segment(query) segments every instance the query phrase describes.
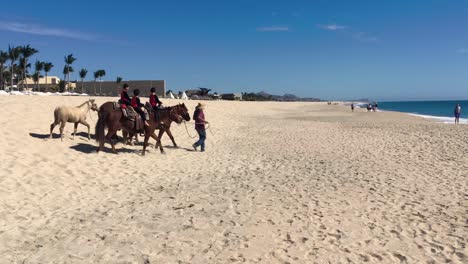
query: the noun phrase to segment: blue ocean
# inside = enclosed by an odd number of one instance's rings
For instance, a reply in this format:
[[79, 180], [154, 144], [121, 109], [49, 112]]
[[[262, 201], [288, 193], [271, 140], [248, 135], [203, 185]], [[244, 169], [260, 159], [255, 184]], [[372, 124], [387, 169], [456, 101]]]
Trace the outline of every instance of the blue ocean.
[[447, 123], [454, 123], [454, 111], [456, 104], [460, 104], [462, 109], [460, 123], [468, 124], [468, 100], [459, 100], [457, 101], [411, 101], [389, 102], [378, 102], [378, 106], [380, 110], [387, 111], [394, 111], [407, 113], [438, 120], [439, 121]]

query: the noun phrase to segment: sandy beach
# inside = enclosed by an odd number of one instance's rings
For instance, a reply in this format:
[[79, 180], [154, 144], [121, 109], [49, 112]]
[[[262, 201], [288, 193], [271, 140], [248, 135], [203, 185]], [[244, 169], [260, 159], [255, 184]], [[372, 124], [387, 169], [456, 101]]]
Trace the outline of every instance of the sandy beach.
[[[168, 136], [163, 137], [166, 155], [159, 154], [152, 139], [147, 156], [141, 157], [141, 145], [131, 146], [117, 145], [118, 155], [110, 153], [110, 145], [106, 144], [106, 151], [95, 154], [97, 142], [87, 140], [85, 126], [78, 126], [79, 135], [72, 141], [73, 124], [67, 124], [63, 143], [58, 137], [58, 126], [53, 139], [48, 139], [49, 127], [53, 120], [53, 110], [58, 105], [80, 105], [88, 97], [36, 96], [1, 96], [4, 113], [0, 117], [0, 263], [342, 263], [468, 263], [467, 191], [468, 169], [468, 125], [446, 125], [403, 114], [386, 112], [368, 113], [360, 109], [353, 114], [348, 107], [323, 103], [294, 103], [207, 101], [206, 118], [211, 124], [205, 153], [194, 152], [191, 146], [194, 141], [187, 133], [184, 126], [174, 124], [172, 130], [179, 148], [172, 148]], [[93, 133], [97, 115], [94, 111], [88, 119]], [[185, 101], [191, 113], [198, 101]], [[96, 98], [98, 105], [116, 98]], [[173, 105], [181, 101], [164, 99], [165, 105]], [[193, 137], [195, 132], [191, 123], [188, 131]]]

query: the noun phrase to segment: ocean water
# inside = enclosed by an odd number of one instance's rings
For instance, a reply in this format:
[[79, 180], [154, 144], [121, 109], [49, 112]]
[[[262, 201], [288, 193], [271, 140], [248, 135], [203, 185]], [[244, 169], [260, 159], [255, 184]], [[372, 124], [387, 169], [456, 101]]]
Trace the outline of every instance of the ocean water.
[[423, 117], [437, 120], [441, 122], [448, 123], [454, 123], [454, 110], [457, 103], [461, 105], [462, 110], [460, 119], [460, 123], [468, 124], [468, 100], [460, 100], [456, 101], [415, 101], [393, 102], [378, 102], [378, 106], [380, 110], [387, 111], [391, 111], [402, 112]]

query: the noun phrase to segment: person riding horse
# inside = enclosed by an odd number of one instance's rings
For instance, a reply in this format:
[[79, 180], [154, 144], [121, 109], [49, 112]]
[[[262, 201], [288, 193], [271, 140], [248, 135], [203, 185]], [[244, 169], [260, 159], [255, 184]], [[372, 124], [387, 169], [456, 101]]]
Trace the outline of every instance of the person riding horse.
[[127, 112], [126, 110], [127, 106], [131, 106], [131, 100], [128, 94], [129, 86], [128, 84], [124, 84], [123, 87], [123, 88], [120, 94], [120, 98], [119, 102], [121, 105], [122, 111], [125, 117], [127, 117]]
[[144, 119], [145, 126], [149, 126], [148, 121], [150, 120], [146, 112], [145, 114], [144, 105], [140, 102], [140, 98], [138, 96], [140, 92], [139, 89], [134, 89], [133, 92], [134, 95], [131, 100], [131, 105], [135, 110], [138, 114], [139, 113], [142, 119], [143, 121]]
[[155, 110], [161, 107], [163, 103], [160, 101], [156, 93], [156, 90], [153, 86], [150, 90], [150, 97], [149, 95], [150, 100], [150, 104], [153, 109], [154, 110]]

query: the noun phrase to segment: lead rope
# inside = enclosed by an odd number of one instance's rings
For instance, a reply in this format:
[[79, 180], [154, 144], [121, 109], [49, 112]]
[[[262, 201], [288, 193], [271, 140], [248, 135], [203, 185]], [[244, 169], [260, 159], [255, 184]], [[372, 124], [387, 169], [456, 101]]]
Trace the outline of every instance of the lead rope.
[[[194, 138], [197, 136], [195, 135], [196, 136], [191, 136], [188, 130], [187, 125], [186, 123], [188, 122], [184, 121], [184, 123], [186, 130], [187, 133], [190, 138]], [[212, 132], [211, 125], [212, 124], [207, 124], [207, 130], [209, 130], [212, 135], [214, 136], [216, 135]]]
[[190, 138], [194, 138], [197, 136], [194, 136], [190, 135], [190, 134], [187, 127], [186, 122], [185, 120], [184, 122], [185, 128], [187, 133]]

